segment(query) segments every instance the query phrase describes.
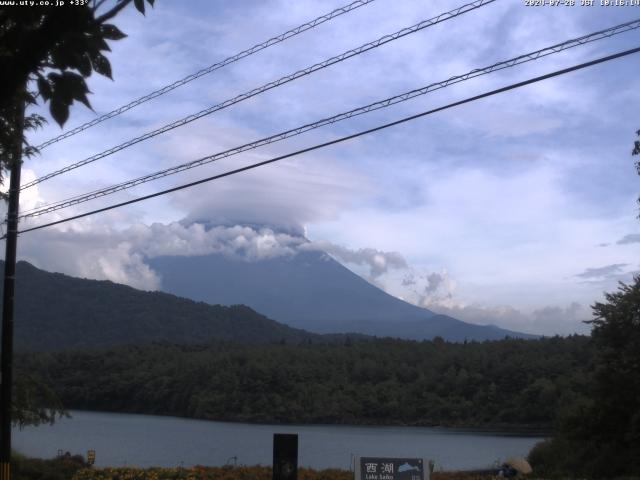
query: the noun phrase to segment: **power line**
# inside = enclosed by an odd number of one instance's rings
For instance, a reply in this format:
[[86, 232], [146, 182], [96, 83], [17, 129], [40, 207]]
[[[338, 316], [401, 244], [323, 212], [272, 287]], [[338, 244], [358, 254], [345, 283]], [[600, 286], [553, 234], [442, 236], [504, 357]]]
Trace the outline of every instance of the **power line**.
[[151, 100], [167, 93], [194, 80], [237, 61], [284, 41], [342, 15], [373, 2], [374, 0], [357, 0], [350, 4], [336, 9], [288, 31], [265, 41], [207, 67], [150, 93], [116, 109], [49, 140], [35, 147], [41, 150], [52, 144], [72, 136]]
[[141, 197], [84, 213], [22, 230], [17, 233], [24, 233], [60, 224], [117, 208], [129, 205], [219, 179], [267, 165], [282, 160], [340, 143], [420, 118], [438, 112], [522, 87], [531, 84], [606, 62], [640, 52], [640, 47], [631, 49], [597, 59], [513, 84], [481, 94], [440, 107], [407, 117], [369, 129], [333, 140], [260, 162], [188, 183]]
[[513, 58], [493, 64], [487, 67], [476, 69], [462, 75], [455, 76], [443, 81], [434, 83], [419, 89], [413, 90], [311, 123], [266, 137], [225, 151], [117, 184], [46, 205], [34, 208], [22, 214], [19, 218], [35, 217], [128, 189], [161, 178], [200, 166], [250, 150], [286, 139], [326, 125], [331, 124], [393, 105], [466, 80], [531, 61], [581, 45], [635, 29], [640, 28], [640, 18], [633, 21], [618, 25]]
[[434, 25], [456, 17], [491, 3], [497, 0], [477, 0], [464, 5], [391, 34], [386, 35], [378, 39], [306, 68], [271, 82], [213, 106], [164, 126], [80, 161], [72, 164], [34, 180], [22, 186], [21, 190], [25, 189], [52, 178], [103, 158], [148, 139], [179, 127], [243, 101], [297, 79], [306, 76], [340, 62], [403, 37], [417, 32]]

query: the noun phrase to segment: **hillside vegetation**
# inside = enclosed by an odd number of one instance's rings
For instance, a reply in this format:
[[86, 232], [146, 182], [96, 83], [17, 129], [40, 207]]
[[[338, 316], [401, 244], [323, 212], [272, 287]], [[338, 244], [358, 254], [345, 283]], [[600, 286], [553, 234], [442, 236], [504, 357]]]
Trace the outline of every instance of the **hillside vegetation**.
[[448, 343], [441, 340], [418, 342], [384, 339], [333, 344], [268, 345], [215, 344], [182, 346], [161, 344], [19, 356], [16, 363], [43, 378], [57, 392], [66, 408], [170, 415], [228, 421], [474, 426], [518, 426], [551, 427], [558, 413], [571, 408], [581, 397], [587, 387], [592, 354], [589, 338], [576, 336], [568, 338], [549, 338], [537, 340], [509, 340], [461, 344]]
[[98, 347], [127, 344], [141, 344], [164, 340], [179, 343], [198, 343], [221, 340], [244, 343], [297, 342], [309, 339], [332, 341], [331, 337], [325, 337], [290, 327], [272, 320], [243, 305], [230, 306], [210, 305], [158, 292], [145, 292], [111, 282], [82, 279], [40, 270], [26, 262], [18, 262], [17, 269], [15, 338], [16, 349], [24, 351], [61, 350], [71, 348]]

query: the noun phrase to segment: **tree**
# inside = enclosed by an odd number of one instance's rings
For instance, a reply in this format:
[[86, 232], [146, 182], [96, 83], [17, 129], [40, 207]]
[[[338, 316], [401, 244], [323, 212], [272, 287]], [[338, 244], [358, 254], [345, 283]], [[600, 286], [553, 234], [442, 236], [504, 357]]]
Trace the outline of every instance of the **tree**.
[[59, 396], [40, 378], [34, 375], [32, 372], [23, 371], [16, 375], [14, 384], [12, 412], [11, 416], [13, 423], [21, 428], [27, 425], [39, 425], [45, 423], [53, 424], [57, 417], [67, 416]]
[[[593, 324], [592, 337], [596, 352], [590, 399], [586, 402], [579, 402], [561, 416], [558, 434], [551, 440], [538, 444], [528, 456], [538, 474], [567, 473], [573, 475], [580, 474], [604, 478], [626, 475], [640, 475], [640, 275], [634, 277], [631, 284], [620, 283], [618, 292], [604, 294], [606, 302], [597, 302], [592, 307], [595, 319], [587, 322]], [[640, 140], [635, 140], [632, 155], [640, 155]], [[640, 161], [635, 161], [635, 167], [640, 176]], [[640, 129], [636, 133], [640, 138]]]
[[[0, 11], [0, 69], [3, 73], [0, 79], [0, 156], [1, 165], [5, 170], [12, 162], [11, 153], [15, 148], [16, 139], [21, 139], [25, 147], [24, 154], [28, 156], [36, 152], [25, 141], [23, 130], [43, 125], [44, 118], [33, 114], [20, 123], [25, 106], [36, 103], [38, 97], [48, 103], [51, 115], [57, 123], [63, 126], [69, 115], [69, 107], [77, 100], [90, 108], [88, 97], [89, 90], [85, 81], [93, 72], [112, 78], [111, 65], [104, 53], [110, 50], [107, 40], [119, 40], [127, 36], [114, 25], [107, 23], [132, 2], [141, 13], [145, 12], [144, 0], [118, 0], [108, 11], [99, 12], [107, 0], [94, 0], [80, 5], [52, 6], [23, 6], [3, 7]], [[155, 0], [146, 0], [152, 6]]]
[[597, 353], [594, 377], [593, 407], [590, 422], [591, 435], [594, 443], [600, 447], [599, 456], [602, 463], [607, 463], [617, 458], [616, 466], [607, 468], [616, 469], [621, 468], [620, 474], [640, 474], [640, 276], [636, 276], [631, 284], [620, 283], [619, 291], [605, 295], [606, 303], [596, 303], [593, 307], [594, 315], [592, 335]]
[[640, 276], [636, 276], [631, 284], [621, 283], [617, 292], [605, 294], [605, 302], [597, 302], [593, 307], [594, 319], [588, 322], [593, 325], [592, 342], [595, 349], [594, 367], [588, 399], [576, 402], [561, 416], [556, 436], [551, 440], [537, 445], [530, 454], [529, 458], [538, 475], [555, 475], [559, 474], [605, 478], [640, 475]]
[[[632, 155], [640, 155], [640, 140], [636, 140], [634, 143], [634, 147], [632, 151]], [[640, 161], [636, 160], [635, 165], [637, 173], [640, 175]], [[639, 129], [636, 133], [639, 138], [640, 136], [640, 131]], [[640, 196], [638, 199], [638, 203], [640, 204]], [[640, 215], [639, 213], [639, 217], [640, 219]]]
[[[15, 232], [19, 196], [20, 168], [23, 157], [31, 157], [37, 150], [28, 144], [24, 132], [44, 125], [45, 118], [37, 114], [25, 115], [25, 109], [41, 100], [48, 103], [51, 116], [61, 127], [68, 120], [70, 107], [76, 100], [91, 108], [88, 98], [89, 90], [85, 81], [93, 72], [112, 78], [111, 65], [104, 52], [110, 51], [107, 41], [119, 40], [127, 36], [109, 22], [131, 3], [144, 15], [145, 0], [92, 0], [74, 4], [42, 6], [18, 5], [1, 7], [0, 12], [0, 134], [0, 184], [6, 171], [11, 170], [10, 194], [5, 196], [9, 201], [6, 266], [5, 277], [12, 280], [4, 283], [2, 378], [8, 380], [3, 386], [2, 399], [13, 398], [16, 402], [11, 410], [11, 417], [18, 424], [50, 422], [62, 411], [49, 390], [27, 375], [19, 375], [13, 395], [11, 391], [13, 276], [11, 268], [15, 269]], [[44, 408], [42, 401], [54, 408]], [[153, 7], [154, 0], [146, 0]]]

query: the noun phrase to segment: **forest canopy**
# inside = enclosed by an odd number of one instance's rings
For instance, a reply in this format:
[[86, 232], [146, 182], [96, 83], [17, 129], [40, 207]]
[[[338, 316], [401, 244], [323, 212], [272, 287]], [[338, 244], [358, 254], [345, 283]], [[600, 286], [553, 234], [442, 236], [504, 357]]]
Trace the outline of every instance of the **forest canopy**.
[[388, 339], [365, 341], [348, 340], [341, 344], [315, 344], [310, 339], [300, 344], [244, 345], [219, 343], [207, 345], [180, 345], [160, 344], [23, 355], [17, 359], [22, 367], [37, 374], [56, 390], [66, 408], [182, 416], [214, 420], [254, 422], [375, 424], [474, 426], [530, 426], [551, 429], [558, 413], [572, 407], [584, 394], [592, 361], [592, 348], [588, 336], [526, 340], [509, 339], [479, 343], [448, 343], [438, 338], [433, 341], [416, 342]]

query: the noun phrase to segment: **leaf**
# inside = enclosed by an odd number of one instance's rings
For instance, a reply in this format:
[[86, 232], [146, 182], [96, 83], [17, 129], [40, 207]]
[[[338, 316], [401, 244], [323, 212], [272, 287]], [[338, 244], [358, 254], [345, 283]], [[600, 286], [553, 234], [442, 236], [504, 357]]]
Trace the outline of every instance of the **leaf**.
[[69, 105], [75, 100], [79, 101], [89, 108], [92, 109], [92, 108], [86, 95], [89, 91], [85, 81], [80, 75], [72, 72], [64, 72], [61, 79], [56, 84], [55, 94], [62, 101]]
[[51, 61], [55, 66], [57, 68], [63, 69], [67, 67], [68, 63], [65, 58], [61, 48], [53, 48], [51, 51]]
[[85, 105], [89, 109], [93, 110], [91, 105], [86, 95], [86, 93], [80, 92], [73, 97], [78, 101], [79, 101]]
[[134, 4], [136, 9], [141, 13], [144, 15], [145, 13], [145, 9], [144, 0], [134, 0]]
[[127, 35], [120, 31], [115, 25], [109, 24], [105, 24], [100, 26], [101, 32], [104, 38], [111, 40], [119, 40], [125, 38]]
[[83, 93], [90, 92], [83, 78], [79, 75], [73, 72], [67, 72], [69, 71], [63, 73], [62, 80], [68, 85], [70, 90], [74, 92], [76, 91], [85, 92]]
[[79, 60], [77, 68], [80, 73], [85, 77], [89, 77], [91, 75], [92, 71], [92, 67], [90, 57], [85, 52]]
[[37, 103], [36, 98], [35, 96], [36, 92], [27, 91], [24, 95], [26, 105], [36, 105]]
[[153, 8], [155, 0], [147, 0], [149, 4], [150, 4]]
[[108, 60], [103, 54], [97, 53], [92, 59], [93, 69], [98, 73], [111, 79], [112, 79], [112, 73], [110, 64]]
[[35, 155], [40, 153], [38, 149], [37, 148], [33, 146], [28, 145], [23, 147], [23, 156], [29, 158], [35, 156]]
[[96, 51], [100, 51], [102, 50], [107, 51], [111, 51], [110, 47], [109, 46], [103, 37], [101, 33], [97, 33], [92, 37], [90, 41], [94, 50]]
[[38, 114], [32, 114], [25, 117], [24, 122], [24, 131], [31, 130], [35, 130], [42, 127], [46, 122], [45, 118]]
[[50, 112], [55, 121], [62, 127], [68, 118], [69, 116], [69, 106], [63, 102], [56, 98], [52, 98], [50, 105]]

